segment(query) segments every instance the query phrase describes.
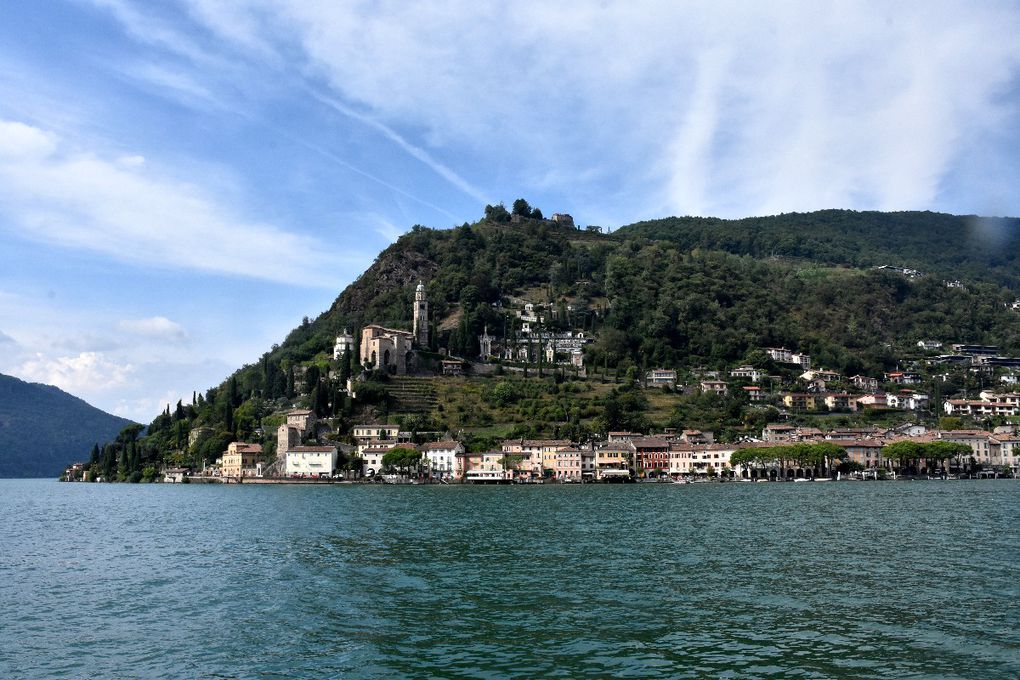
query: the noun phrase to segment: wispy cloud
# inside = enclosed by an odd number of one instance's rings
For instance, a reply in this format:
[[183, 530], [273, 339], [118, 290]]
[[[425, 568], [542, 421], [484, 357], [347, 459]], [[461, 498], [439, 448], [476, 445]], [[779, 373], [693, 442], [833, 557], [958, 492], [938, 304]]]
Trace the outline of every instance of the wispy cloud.
[[17, 345], [16, 341], [11, 336], [7, 334], [0, 330], [0, 346], [7, 345]]
[[398, 226], [381, 215], [368, 215], [366, 221], [372, 224], [372, 229], [389, 243], [396, 242], [401, 235], [407, 230]]
[[231, 107], [208, 87], [179, 66], [147, 61], [143, 62], [113, 66], [126, 76], [147, 86], [152, 92], [164, 97], [171, 97], [191, 107], [206, 110], [211, 108], [225, 110]]
[[92, 153], [65, 151], [50, 133], [15, 121], [0, 121], [0, 140], [6, 140], [0, 148], [0, 205], [21, 233], [33, 239], [103, 253], [121, 260], [149, 265], [177, 267], [312, 286], [336, 286], [335, 280], [308, 269], [308, 254], [315, 252], [319, 269], [329, 270], [356, 263], [332, 253], [315, 239], [238, 216], [200, 187], [163, 175], [134, 160], [126, 163]]
[[109, 12], [138, 40], [146, 44], [162, 48], [184, 57], [195, 63], [210, 65], [216, 65], [217, 61], [213, 54], [183, 32], [177, 30], [168, 22], [160, 19], [152, 6], [143, 9], [128, 0], [89, 0], [92, 4]]
[[312, 96], [332, 109], [377, 131], [410, 155], [424, 164], [438, 175], [455, 187], [480, 203], [485, 203], [492, 200], [447, 166], [434, 158], [425, 150], [409, 142], [402, 136], [388, 126], [362, 113], [356, 111], [333, 98], [312, 92]]
[[[1020, 71], [1020, 13], [1013, 3], [843, 2], [750, 4], [738, 2], [656, 4], [625, 2], [518, 2], [508, 6], [452, 1], [405, 4], [283, 3], [244, 0], [231, 5], [231, 17], [248, 16], [247, 22], [207, 21], [207, 27], [243, 46], [257, 41], [299, 48], [313, 73], [319, 73], [338, 97], [318, 96], [341, 113], [365, 123], [468, 195], [481, 201], [482, 193], [427, 148], [442, 148], [442, 157], [470, 157], [504, 185], [526, 188], [534, 178], [577, 176], [547, 190], [589, 199], [593, 211], [634, 213], [670, 211], [738, 215], [831, 207], [920, 208], [939, 206], [947, 176], [976, 188], [984, 177], [960, 166], [961, 157], [992, 138], [1018, 113], [1006, 94]], [[394, 131], [419, 128], [426, 144]], [[584, 174], [598, 179], [581, 187]]]

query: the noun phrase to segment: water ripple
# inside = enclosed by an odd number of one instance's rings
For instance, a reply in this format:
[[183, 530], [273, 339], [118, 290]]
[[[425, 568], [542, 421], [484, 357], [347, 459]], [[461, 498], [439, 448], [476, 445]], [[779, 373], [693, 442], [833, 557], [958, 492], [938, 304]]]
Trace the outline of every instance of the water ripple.
[[1018, 484], [1013, 481], [810, 485], [733, 485], [506, 488], [440, 487], [264, 487], [61, 485], [51, 482], [0, 480], [0, 599], [0, 677], [7, 678], [389, 678], [393, 677], [854, 678], [1014, 678], [1020, 676], [1019, 593]]

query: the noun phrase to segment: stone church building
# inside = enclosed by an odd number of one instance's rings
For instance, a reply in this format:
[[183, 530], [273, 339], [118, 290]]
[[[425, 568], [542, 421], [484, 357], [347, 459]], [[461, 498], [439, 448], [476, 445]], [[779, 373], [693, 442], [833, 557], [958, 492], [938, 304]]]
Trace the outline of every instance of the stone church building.
[[413, 365], [413, 350], [420, 347], [428, 348], [429, 336], [429, 328], [428, 321], [429, 307], [424, 284], [420, 281], [416, 288], [413, 312], [413, 331], [407, 331], [388, 328], [375, 324], [365, 326], [361, 331], [360, 354], [359, 359], [363, 366], [375, 369], [389, 369], [399, 375], [406, 374]]

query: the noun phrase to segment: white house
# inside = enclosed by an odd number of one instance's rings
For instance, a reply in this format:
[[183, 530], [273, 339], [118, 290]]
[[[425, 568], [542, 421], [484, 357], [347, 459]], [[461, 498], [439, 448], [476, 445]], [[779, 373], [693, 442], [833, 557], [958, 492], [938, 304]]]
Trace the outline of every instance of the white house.
[[675, 386], [677, 382], [677, 375], [674, 369], [659, 369], [650, 370], [646, 375], [646, 385], [655, 386]]
[[354, 337], [349, 333], [348, 329], [345, 328], [343, 332], [337, 335], [335, 340], [333, 356], [334, 360], [338, 360], [343, 357], [344, 352], [349, 351], [353, 354], [355, 349]]
[[465, 451], [464, 447], [460, 442], [449, 440], [423, 444], [419, 449], [423, 452], [430, 477], [449, 480], [456, 476], [457, 469], [457, 456]]
[[740, 366], [733, 369], [729, 372], [730, 377], [735, 378], [743, 378], [755, 383], [759, 383], [766, 374], [764, 370], [750, 366]]
[[392, 448], [396, 447], [396, 440], [383, 443], [361, 446], [359, 448], [358, 454], [362, 459], [362, 473], [366, 476], [370, 476], [382, 472], [382, 460], [384, 455]]
[[338, 454], [336, 446], [297, 446], [289, 449], [286, 453], [285, 474], [289, 476], [314, 477], [329, 477], [334, 473], [337, 462]]

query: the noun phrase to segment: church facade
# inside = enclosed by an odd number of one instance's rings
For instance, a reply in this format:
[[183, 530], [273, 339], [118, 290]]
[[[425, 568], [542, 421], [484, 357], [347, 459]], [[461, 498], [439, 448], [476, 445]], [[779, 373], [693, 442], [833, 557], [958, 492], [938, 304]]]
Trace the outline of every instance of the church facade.
[[[420, 280], [416, 288], [412, 312], [413, 325], [411, 331], [390, 328], [377, 324], [369, 324], [361, 329], [360, 342], [358, 348], [358, 358], [361, 365], [367, 369], [385, 370], [402, 376], [414, 368], [414, 353], [416, 349], [429, 347], [429, 305], [424, 284]], [[336, 339], [333, 352], [334, 360], [340, 359], [345, 351], [355, 349], [354, 337], [345, 329]]]

